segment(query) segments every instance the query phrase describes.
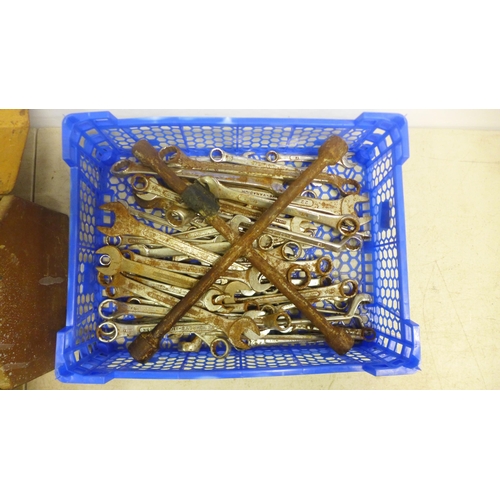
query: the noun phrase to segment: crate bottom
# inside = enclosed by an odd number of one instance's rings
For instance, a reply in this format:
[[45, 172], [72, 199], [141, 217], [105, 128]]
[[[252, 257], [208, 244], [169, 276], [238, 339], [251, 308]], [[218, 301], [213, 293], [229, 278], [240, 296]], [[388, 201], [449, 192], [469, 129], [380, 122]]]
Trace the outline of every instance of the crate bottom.
[[[141, 364], [132, 359], [125, 347], [109, 352], [97, 350], [76, 362], [56, 367], [56, 378], [62, 382], [90, 384], [103, 384], [115, 378], [134, 379], [209, 379], [253, 378], [281, 376], [296, 376], [365, 371], [375, 376], [399, 375], [413, 373], [418, 370], [418, 359], [414, 357], [409, 358], [396, 358], [386, 355], [377, 348], [361, 346], [352, 350], [345, 356], [338, 356], [325, 343], [312, 346], [294, 346], [275, 348], [259, 348], [244, 352], [233, 351], [225, 360], [217, 360], [207, 351], [202, 350], [198, 353], [186, 353], [173, 350], [160, 352], [149, 363]], [[72, 355], [66, 352], [66, 359]]]

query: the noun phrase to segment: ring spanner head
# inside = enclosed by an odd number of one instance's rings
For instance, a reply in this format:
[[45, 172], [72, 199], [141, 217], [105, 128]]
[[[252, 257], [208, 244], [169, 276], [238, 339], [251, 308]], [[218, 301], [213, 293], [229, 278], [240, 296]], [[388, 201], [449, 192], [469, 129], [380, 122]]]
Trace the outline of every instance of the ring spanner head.
[[[119, 249], [113, 246], [106, 246], [97, 250], [96, 254], [109, 257], [109, 259], [105, 259], [110, 262], [106, 266], [102, 265], [97, 267], [97, 271], [107, 276], [111, 276], [115, 275], [119, 273], [121, 268], [121, 262], [123, 258], [121, 253]], [[101, 256], [100, 263], [103, 264], [103, 259]]]

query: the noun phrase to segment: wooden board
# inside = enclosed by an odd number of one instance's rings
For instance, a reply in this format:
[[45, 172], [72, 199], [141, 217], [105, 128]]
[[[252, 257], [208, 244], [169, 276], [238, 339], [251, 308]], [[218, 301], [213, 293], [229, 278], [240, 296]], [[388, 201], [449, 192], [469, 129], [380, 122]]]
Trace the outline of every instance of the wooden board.
[[54, 369], [56, 333], [65, 326], [68, 270], [68, 244], [69, 220], [67, 216], [42, 207], [14, 196], [5, 196], [0, 201], [0, 389], [10, 389], [25, 383]]

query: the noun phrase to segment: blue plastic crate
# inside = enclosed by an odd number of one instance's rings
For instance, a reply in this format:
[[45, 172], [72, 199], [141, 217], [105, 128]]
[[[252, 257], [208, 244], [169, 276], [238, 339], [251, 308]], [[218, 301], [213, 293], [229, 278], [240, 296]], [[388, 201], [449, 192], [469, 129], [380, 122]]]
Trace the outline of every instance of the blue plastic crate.
[[[63, 158], [71, 168], [71, 205], [67, 326], [57, 334], [56, 377], [63, 382], [102, 384], [114, 378], [235, 378], [365, 371], [374, 375], [396, 375], [412, 373], [417, 370], [420, 359], [419, 327], [410, 320], [402, 175], [402, 166], [409, 156], [407, 121], [403, 116], [395, 114], [364, 113], [355, 120], [190, 118], [162, 118], [118, 119], [108, 112], [71, 114], [63, 120]], [[157, 147], [175, 144], [189, 155], [207, 155], [212, 148], [219, 147], [236, 154], [251, 150], [261, 156], [271, 149], [285, 153], [314, 154], [327, 137], [334, 134], [342, 136], [360, 167], [348, 170], [333, 166], [331, 171], [362, 183], [362, 193], [370, 194], [370, 203], [364, 204], [361, 215], [370, 214], [373, 218], [368, 228], [372, 234], [372, 240], [364, 244], [362, 251], [332, 254], [339, 279], [351, 278], [359, 281], [360, 291], [373, 295], [374, 302], [363, 309], [369, 325], [377, 331], [377, 342], [357, 345], [345, 356], [339, 356], [326, 345], [318, 345], [253, 349], [242, 352], [233, 350], [225, 360], [215, 360], [206, 349], [198, 353], [183, 353], [176, 350], [162, 350], [146, 365], [135, 362], [123, 346], [100, 343], [94, 334], [100, 321], [97, 308], [102, 298], [102, 289], [97, 282], [95, 250], [104, 245], [103, 237], [96, 227], [110, 223], [109, 217], [98, 209], [102, 203], [121, 200], [134, 204], [126, 182], [108, 174], [112, 164], [122, 158], [130, 158], [133, 143], [145, 138]], [[316, 257], [329, 252], [312, 249]]]

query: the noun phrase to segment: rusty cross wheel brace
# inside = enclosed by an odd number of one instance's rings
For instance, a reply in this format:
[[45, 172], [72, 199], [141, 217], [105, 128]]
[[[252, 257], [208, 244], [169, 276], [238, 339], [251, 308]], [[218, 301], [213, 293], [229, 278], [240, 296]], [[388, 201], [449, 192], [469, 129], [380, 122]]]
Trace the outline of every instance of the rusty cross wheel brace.
[[153, 331], [141, 334], [129, 345], [128, 351], [137, 362], [145, 363], [158, 351], [161, 340], [177, 322], [187, 312], [234, 261], [243, 255], [284, 295], [299, 309], [324, 336], [329, 346], [340, 355], [344, 355], [353, 347], [354, 341], [341, 327], [329, 323], [300, 293], [297, 289], [279, 274], [251, 244], [283, 211], [324, 168], [337, 163], [348, 151], [347, 143], [338, 136], [331, 136], [319, 149], [318, 158], [293, 181], [282, 195], [278, 197], [272, 206], [265, 210], [257, 221], [241, 236], [233, 231], [218, 214], [219, 206], [217, 199], [202, 185], [196, 182], [190, 185], [176, 175], [172, 168], [162, 160], [154, 147], [147, 140], [140, 140], [132, 147], [133, 154], [141, 163], [155, 171], [173, 191], [181, 195], [182, 199], [190, 208], [198, 213], [232, 244], [231, 248], [225, 253], [188, 293], [165, 317]]

